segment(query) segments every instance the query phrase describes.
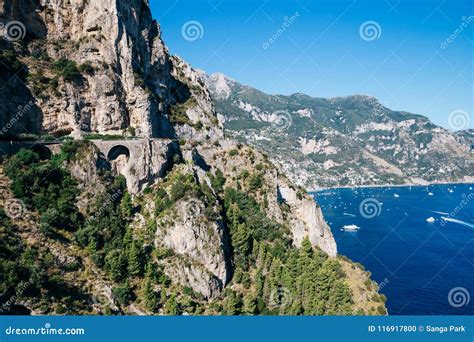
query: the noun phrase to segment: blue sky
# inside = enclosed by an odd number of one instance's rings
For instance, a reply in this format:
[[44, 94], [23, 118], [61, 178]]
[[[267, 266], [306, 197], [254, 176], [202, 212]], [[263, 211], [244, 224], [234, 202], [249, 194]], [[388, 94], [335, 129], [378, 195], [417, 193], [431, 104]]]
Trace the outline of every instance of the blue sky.
[[[260, 0], [150, 0], [153, 16], [162, 26], [164, 40], [172, 53], [180, 55], [194, 67], [210, 72], [221, 72], [240, 82], [272, 94], [289, 94], [300, 92], [317, 97], [328, 97], [364, 94], [375, 96], [388, 108], [426, 115], [439, 125], [454, 129], [459, 128], [449, 120], [451, 112], [465, 112], [470, 122], [468, 127], [465, 119], [462, 128], [474, 128], [473, 106], [474, 12], [472, 0]], [[183, 33], [185, 24], [191, 25], [190, 31]], [[193, 24], [200, 33], [193, 37]], [[368, 26], [367, 32], [360, 29]]]

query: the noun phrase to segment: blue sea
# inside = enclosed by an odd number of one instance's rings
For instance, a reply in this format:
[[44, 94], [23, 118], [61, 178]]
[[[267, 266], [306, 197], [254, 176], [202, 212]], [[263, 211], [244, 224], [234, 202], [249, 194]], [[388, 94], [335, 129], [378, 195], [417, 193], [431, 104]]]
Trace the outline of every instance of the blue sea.
[[372, 273], [372, 278], [380, 284], [381, 292], [387, 296], [387, 307], [390, 315], [474, 315], [474, 185], [455, 184], [417, 187], [395, 187], [331, 189], [312, 193], [321, 206], [325, 217], [331, 228], [338, 245], [338, 252], [361, 264]]

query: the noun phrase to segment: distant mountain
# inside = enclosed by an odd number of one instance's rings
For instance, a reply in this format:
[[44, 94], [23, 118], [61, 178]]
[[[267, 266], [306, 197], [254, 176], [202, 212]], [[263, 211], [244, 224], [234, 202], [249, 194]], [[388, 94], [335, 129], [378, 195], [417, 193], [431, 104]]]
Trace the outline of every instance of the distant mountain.
[[473, 141], [472, 131], [456, 134], [434, 124], [424, 116], [391, 110], [383, 106], [374, 97], [359, 95], [326, 99], [312, 97], [302, 94], [294, 94], [290, 96], [270, 95], [232, 80], [221, 74], [204, 75], [220, 118], [224, 123], [226, 134], [234, 139], [251, 144], [265, 151], [274, 161], [279, 162], [295, 182], [309, 190], [324, 186], [372, 185], [379, 184], [425, 184], [433, 182], [448, 182], [473, 181], [474, 157], [470, 147]]

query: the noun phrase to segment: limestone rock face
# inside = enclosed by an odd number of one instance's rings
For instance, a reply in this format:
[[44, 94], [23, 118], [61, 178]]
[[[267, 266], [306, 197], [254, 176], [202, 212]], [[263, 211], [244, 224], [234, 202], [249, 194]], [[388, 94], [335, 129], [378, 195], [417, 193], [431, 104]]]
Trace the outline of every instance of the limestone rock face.
[[290, 187], [285, 181], [280, 181], [278, 187], [278, 192], [281, 197], [292, 209], [293, 216], [291, 220], [291, 229], [295, 245], [300, 246], [304, 237], [308, 236], [313, 245], [318, 246], [330, 256], [337, 256], [337, 247], [332, 233], [323, 216], [321, 209], [312, 198], [307, 195], [298, 198], [297, 192]]
[[[187, 102], [191, 98], [195, 100], [187, 106], [191, 123], [201, 122], [200, 126], [209, 123], [215, 115], [209, 94], [190, 67], [178, 58], [171, 58], [161, 39], [160, 27], [152, 18], [147, 1], [139, 0], [124, 1], [120, 0], [100, 0], [94, 1], [72, 0], [53, 0], [41, 5], [37, 0], [23, 6], [13, 0], [0, 1], [0, 18], [4, 20], [19, 20], [25, 25], [26, 35], [21, 46], [9, 46], [20, 55], [20, 60], [30, 68], [29, 75], [44, 76], [57, 82], [55, 89], [43, 89], [31, 114], [44, 132], [53, 133], [71, 133], [77, 137], [84, 133], [122, 134], [131, 126], [135, 134], [144, 137], [175, 137], [175, 129], [167, 118], [173, 107]], [[62, 59], [75, 62], [81, 73], [66, 81], [52, 66], [53, 62]], [[24, 106], [31, 100], [31, 95], [26, 90], [17, 103]], [[36, 127], [30, 127], [26, 133], [40, 130]], [[186, 130], [185, 124], [177, 126], [178, 130]], [[1, 117], [11, 116], [11, 113], [1, 112]], [[46, 64], [41, 58], [48, 59]]]
[[[167, 264], [166, 271], [168, 275], [177, 277], [179, 283], [190, 287], [208, 297], [212, 297], [220, 292], [230, 278], [230, 272], [226, 258], [226, 251], [229, 247], [224, 235], [224, 226], [222, 220], [211, 221], [204, 216], [204, 205], [199, 199], [192, 199], [176, 203], [176, 219], [167, 227], [158, 227], [156, 235], [156, 241], [174, 251], [178, 255], [173, 260], [173, 266], [182, 265], [177, 269], [182, 269], [186, 272], [181, 272]], [[192, 266], [185, 271], [184, 263]]]

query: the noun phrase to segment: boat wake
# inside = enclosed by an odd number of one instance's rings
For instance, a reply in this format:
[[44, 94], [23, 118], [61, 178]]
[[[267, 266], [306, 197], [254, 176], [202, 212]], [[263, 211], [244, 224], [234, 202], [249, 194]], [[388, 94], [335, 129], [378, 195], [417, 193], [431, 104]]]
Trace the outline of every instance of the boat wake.
[[442, 215], [449, 215], [449, 213], [438, 211], [431, 211], [431, 212]]

